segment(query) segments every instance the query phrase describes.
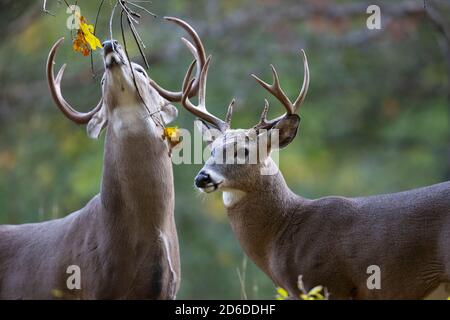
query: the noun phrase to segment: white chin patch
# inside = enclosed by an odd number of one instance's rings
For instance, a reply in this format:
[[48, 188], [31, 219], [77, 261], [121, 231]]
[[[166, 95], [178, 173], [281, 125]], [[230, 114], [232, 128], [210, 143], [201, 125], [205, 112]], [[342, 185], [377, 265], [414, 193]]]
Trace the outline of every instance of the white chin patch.
[[199, 190], [205, 193], [210, 193], [216, 190], [217, 190], [218, 186], [214, 184], [211, 184], [204, 188], [199, 188]]
[[198, 188], [203, 192], [206, 193], [210, 193], [215, 191], [220, 188], [220, 187], [223, 183], [225, 180], [225, 178], [221, 175], [213, 171], [211, 171], [207, 170], [207, 174], [209, 174], [211, 181], [208, 185], [202, 188]]
[[229, 190], [223, 192], [223, 200], [225, 207], [230, 207], [234, 205], [238, 202], [244, 197], [246, 193], [242, 191], [238, 190]]

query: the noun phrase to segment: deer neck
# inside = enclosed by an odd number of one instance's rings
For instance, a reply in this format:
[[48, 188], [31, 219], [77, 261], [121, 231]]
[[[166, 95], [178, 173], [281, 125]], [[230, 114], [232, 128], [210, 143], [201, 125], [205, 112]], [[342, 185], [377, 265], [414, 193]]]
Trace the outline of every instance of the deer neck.
[[269, 259], [271, 252], [273, 243], [279, 233], [287, 223], [296, 206], [302, 199], [293, 193], [287, 185], [281, 173], [279, 172], [271, 176], [261, 176], [255, 189], [246, 192], [238, 190], [226, 190], [223, 195], [225, 204], [230, 222], [233, 230], [242, 247], [248, 256], [262, 269], [270, 276]]
[[139, 234], [139, 229], [147, 238], [151, 235], [149, 228], [153, 229], [157, 228], [164, 232], [166, 228], [170, 228], [173, 221], [174, 195], [172, 167], [167, 147], [162, 138], [162, 130], [154, 121], [134, 110], [121, 109], [112, 113], [112, 121], [107, 129], [105, 145], [104, 166], [101, 191], [101, 200], [106, 213], [107, 220], [114, 226], [120, 224], [120, 228], [130, 228], [130, 232]]

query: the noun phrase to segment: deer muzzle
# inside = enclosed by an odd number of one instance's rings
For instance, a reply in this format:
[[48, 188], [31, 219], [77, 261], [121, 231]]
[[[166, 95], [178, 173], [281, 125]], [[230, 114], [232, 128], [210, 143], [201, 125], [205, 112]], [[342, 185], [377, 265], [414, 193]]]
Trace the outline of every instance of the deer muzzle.
[[103, 43], [103, 51], [105, 66], [108, 70], [109, 69], [117, 65], [121, 65], [124, 64], [124, 55], [121, 47], [117, 40], [109, 40], [104, 42]]
[[195, 186], [203, 192], [209, 193], [214, 191], [218, 189], [218, 188], [222, 182], [223, 181], [216, 181], [209, 173], [204, 170], [201, 170], [197, 175], [194, 180]]

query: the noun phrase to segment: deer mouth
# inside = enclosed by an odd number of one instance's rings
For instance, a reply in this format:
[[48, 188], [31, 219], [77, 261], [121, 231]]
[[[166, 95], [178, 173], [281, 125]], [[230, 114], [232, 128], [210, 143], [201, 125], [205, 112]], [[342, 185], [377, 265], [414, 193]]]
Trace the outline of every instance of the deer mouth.
[[103, 43], [103, 54], [104, 58], [105, 66], [108, 69], [118, 65], [122, 65], [125, 64], [124, 58], [123, 57], [124, 55], [120, 45], [119, 44], [116, 40], [109, 40], [104, 42]]
[[110, 69], [116, 66], [120, 66], [125, 64], [124, 63], [123, 59], [120, 55], [115, 52], [110, 52], [112, 53], [108, 53], [105, 57], [105, 67], [108, 69]]
[[197, 187], [199, 190], [205, 193], [210, 193], [215, 191], [219, 188], [222, 183], [223, 182], [215, 183], [212, 182], [202, 187]]
[[215, 175], [214, 172], [209, 172], [205, 170], [201, 170], [197, 175], [195, 179], [195, 186], [201, 191], [207, 193], [213, 192], [217, 190], [221, 185], [223, 183], [224, 179]]

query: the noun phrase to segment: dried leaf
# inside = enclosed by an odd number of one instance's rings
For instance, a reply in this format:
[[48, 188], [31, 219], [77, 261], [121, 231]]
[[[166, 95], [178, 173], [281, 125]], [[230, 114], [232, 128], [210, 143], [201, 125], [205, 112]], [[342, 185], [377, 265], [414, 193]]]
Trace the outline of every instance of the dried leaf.
[[180, 130], [176, 127], [168, 127], [164, 128], [164, 137], [169, 139], [169, 141], [174, 142], [179, 142], [180, 138]]
[[73, 41], [73, 50], [81, 53], [85, 56], [88, 56], [90, 54], [90, 50], [95, 50], [98, 48], [102, 48], [102, 45], [100, 41], [94, 34], [94, 26], [87, 23], [86, 19], [82, 16], [79, 16], [79, 20], [80, 22], [76, 37]]

